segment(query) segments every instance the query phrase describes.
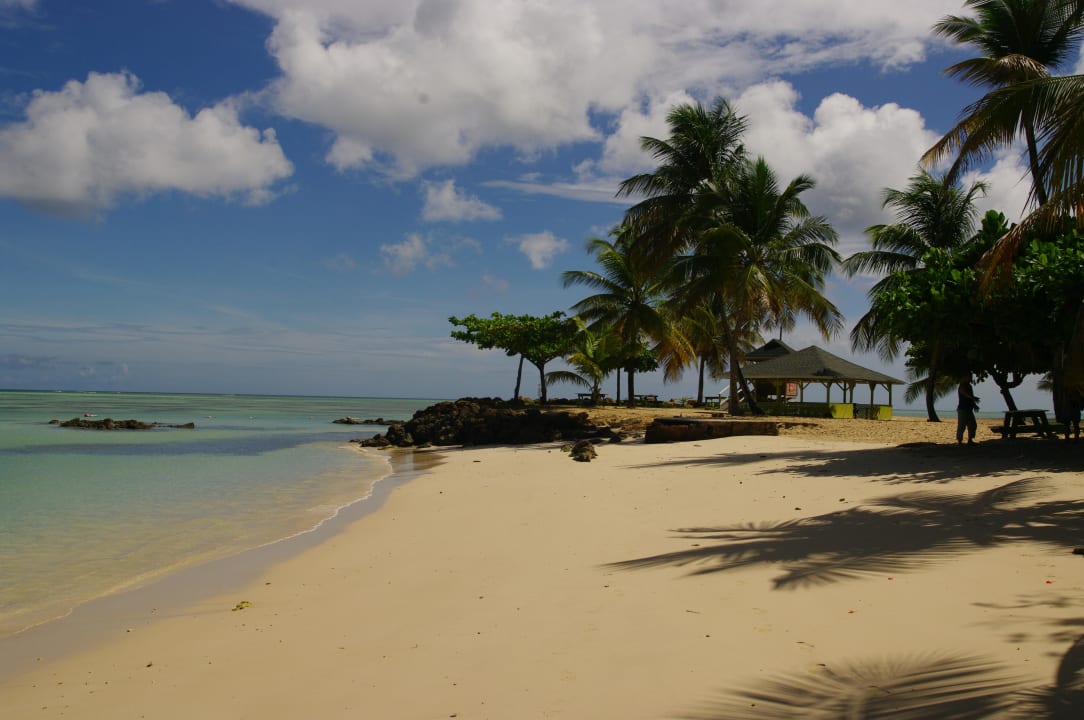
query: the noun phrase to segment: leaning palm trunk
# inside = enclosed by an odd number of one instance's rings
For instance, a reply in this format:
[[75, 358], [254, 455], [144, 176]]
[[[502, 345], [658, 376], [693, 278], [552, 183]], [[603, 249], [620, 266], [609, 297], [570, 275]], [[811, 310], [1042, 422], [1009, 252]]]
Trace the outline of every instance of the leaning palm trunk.
[[730, 395], [729, 414], [734, 415], [744, 414], [741, 409], [740, 396], [744, 394], [750, 413], [756, 415], [765, 415], [764, 411], [758, 405], [741, 369], [739, 351], [733, 333], [728, 331], [724, 333], [730, 357], [731, 370], [730, 381]]

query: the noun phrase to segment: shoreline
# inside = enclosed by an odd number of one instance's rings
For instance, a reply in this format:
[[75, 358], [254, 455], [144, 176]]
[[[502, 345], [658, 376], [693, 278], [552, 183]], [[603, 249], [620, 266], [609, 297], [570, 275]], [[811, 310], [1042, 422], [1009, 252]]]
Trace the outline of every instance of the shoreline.
[[[438, 453], [423, 454], [395, 451], [384, 456], [389, 466], [388, 473], [373, 481], [365, 495], [337, 508], [333, 514], [320, 520], [312, 527], [233, 554], [195, 562], [157, 574], [149, 579], [133, 579], [130, 584], [80, 603], [62, 615], [42, 621], [0, 638], [0, 687], [41, 662], [47, 662], [83, 651], [113, 636], [150, 623], [156, 619], [184, 613], [186, 609], [212, 596], [240, 586], [265, 572], [272, 566], [320, 544], [370, 513], [377, 512], [394, 489], [439, 465], [442, 459]], [[354, 452], [366, 452], [361, 447], [353, 447]]]
[[[885, 688], [898, 681], [899, 667], [917, 666], [907, 696], [941, 702], [920, 680], [950, 670], [964, 687], [972, 677], [996, 703], [1017, 687], [1048, 689], [1084, 615], [1084, 585], [1073, 549], [1084, 529], [1084, 502], [1078, 500], [1082, 445], [1060, 441], [983, 441], [977, 451], [948, 444], [891, 444], [784, 435], [658, 445], [605, 443], [592, 463], [574, 463], [555, 445], [412, 451], [442, 456], [442, 465], [390, 490], [382, 506], [231, 588], [167, 614], [139, 615], [147, 622], [0, 684], [0, 705], [42, 717], [262, 717], [529, 718], [556, 717], [741, 717], [741, 699], [757, 695], [773, 677], [793, 686], [812, 683], [823, 669]], [[954, 422], [936, 429], [954, 435]]]

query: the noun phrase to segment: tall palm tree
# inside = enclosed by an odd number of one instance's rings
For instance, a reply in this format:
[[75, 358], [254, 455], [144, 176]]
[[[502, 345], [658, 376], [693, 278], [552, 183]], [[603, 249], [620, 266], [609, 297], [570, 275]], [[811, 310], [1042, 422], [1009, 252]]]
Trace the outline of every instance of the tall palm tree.
[[[562, 286], [583, 285], [600, 291], [574, 304], [572, 310], [595, 327], [611, 327], [621, 337], [621, 352], [626, 361], [628, 405], [635, 406], [635, 375], [645, 339], [651, 339], [676, 351], [683, 344], [673, 324], [662, 307], [667, 288], [667, 276], [637, 248], [627, 227], [612, 232], [613, 241], [591, 237], [587, 242], [587, 251], [594, 255], [602, 271], [569, 270], [562, 273]], [[692, 354], [686, 347], [685, 356]]]
[[[981, 83], [993, 89], [963, 111], [963, 119], [926, 154], [924, 161], [932, 163], [955, 152], [957, 156], [951, 171], [957, 174], [1024, 137], [1032, 181], [1032, 196], [1039, 206], [1000, 239], [984, 257], [986, 286], [1011, 264], [1025, 241], [1037, 234], [1053, 234], [1084, 223], [1084, 75], [1054, 76], [1050, 73], [1074, 58], [1084, 30], [1084, 0], [1016, 0], [1003, 2], [968, 0], [967, 4], [979, 10], [979, 17], [971, 22], [947, 18], [934, 30], [957, 40], [981, 47], [979, 39], [991, 40], [983, 50], [990, 62], [974, 61], [975, 72], [957, 73], [965, 80], [987, 79]], [[1060, 373], [1054, 398], [1075, 398], [1073, 402], [1084, 403], [1084, 370], [1078, 375]], [[1070, 342], [1055, 361], [1056, 366], [1084, 367], [1084, 350]], [[1075, 335], [1084, 335], [1084, 302], [1077, 311]]]
[[1011, 263], [1023, 241], [1036, 234], [1057, 233], [1084, 220], [1084, 74], [1040, 79], [1019, 84], [989, 93], [973, 105], [974, 113], [984, 118], [960, 153], [970, 153], [968, 162], [978, 162], [1015, 139], [1012, 134], [1002, 129], [1012, 123], [1022, 107], [1026, 107], [1038, 131], [1038, 173], [1045, 181], [1046, 200], [1003, 237], [989, 253], [985, 263], [992, 271]]
[[[947, 67], [946, 74], [991, 92], [1049, 78], [1054, 71], [1078, 58], [1077, 49], [1084, 29], [1080, 22], [1084, 4], [1077, 0], [965, 0], [965, 6], [974, 12], [975, 16], [946, 16], [933, 26], [934, 33], [975, 49], [980, 55]], [[994, 145], [1004, 145], [1023, 135], [1035, 200], [1045, 206], [1049, 196], [1049, 179], [1040, 162], [1040, 137], [1043, 127], [1026, 95], [1015, 95], [1017, 103], [1010, 113], [994, 113], [981, 101], [966, 108], [961, 119], [926, 155], [927, 161], [934, 162], [954, 153], [958, 154], [950, 177], [987, 155]]]
[[653, 172], [636, 175], [625, 180], [619, 186], [618, 197], [644, 198], [627, 211], [624, 222], [656, 260], [668, 259], [683, 250], [701, 228], [689, 223], [702, 215], [695, 208], [699, 195], [710, 190], [711, 186], [723, 183], [745, 159], [745, 148], [740, 142], [748, 124], [725, 99], [719, 98], [708, 108], [699, 103], [676, 105], [667, 115], [669, 138], [641, 137], [641, 146], [658, 164]]
[[[885, 275], [868, 291], [872, 307], [856, 324], [850, 335], [852, 349], [859, 351], [875, 350], [887, 362], [898, 356], [902, 349], [902, 342], [885, 327], [877, 311], [877, 297], [895, 286], [898, 272], [914, 272], [921, 269], [923, 256], [932, 249], [960, 252], [975, 235], [977, 215], [975, 199], [986, 191], [985, 183], [976, 182], [964, 188], [923, 170], [911, 178], [907, 187], [902, 190], [889, 188], [884, 191], [882, 208], [895, 211], [895, 223], [873, 225], [865, 231], [871, 240], [872, 250], [852, 254], [842, 264], [843, 271], [851, 276], [861, 273], [875, 273]], [[940, 421], [933, 406], [938, 381], [936, 348], [931, 348], [930, 361], [926, 377], [927, 385], [926, 400], [928, 419], [932, 422]]]
[[809, 318], [827, 338], [843, 325], [839, 310], [823, 295], [825, 277], [840, 260], [834, 248], [838, 236], [825, 218], [812, 215], [799, 197], [816, 183], [803, 174], [781, 188], [775, 174], [762, 158], [743, 161], [728, 171], [726, 181], [707, 184], [697, 195], [691, 224], [702, 229], [690, 239], [692, 250], [675, 264], [684, 280], [677, 302], [690, 307], [707, 302], [719, 313], [731, 369], [731, 397], [738, 397], [739, 384], [753, 412], [759, 412], [753, 393], [749, 392], [740, 368], [746, 344], [768, 323], [785, 324], [797, 313]]

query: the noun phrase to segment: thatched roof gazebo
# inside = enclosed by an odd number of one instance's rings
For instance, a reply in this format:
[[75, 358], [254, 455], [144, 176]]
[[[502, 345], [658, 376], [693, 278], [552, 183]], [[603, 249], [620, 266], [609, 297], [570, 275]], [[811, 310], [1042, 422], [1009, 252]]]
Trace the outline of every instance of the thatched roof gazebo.
[[793, 397], [794, 393], [782, 389], [789, 385], [797, 385], [797, 401], [803, 404], [805, 388], [812, 384], [824, 385], [826, 392], [826, 404], [831, 405], [831, 388], [838, 384], [842, 390], [842, 403], [855, 403], [855, 387], [868, 386], [870, 390], [869, 406], [875, 406], [874, 399], [875, 389], [879, 386], [884, 386], [888, 394], [887, 407], [892, 406], [892, 385], [905, 384], [901, 380], [858, 365], [815, 346], [811, 346], [799, 351], [778, 353], [778, 348], [773, 348], [775, 356], [745, 366], [742, 370], [745, 377], [759, 386], [770, 384], [777, 389], [776, 395], [783, 397]]
[[780, 339], [772, 339], [759, 348], [746, 354], [745, 358], [746, 362], [760, 363], [767, 360], [785, 355], [794, 353], [794, 350]]

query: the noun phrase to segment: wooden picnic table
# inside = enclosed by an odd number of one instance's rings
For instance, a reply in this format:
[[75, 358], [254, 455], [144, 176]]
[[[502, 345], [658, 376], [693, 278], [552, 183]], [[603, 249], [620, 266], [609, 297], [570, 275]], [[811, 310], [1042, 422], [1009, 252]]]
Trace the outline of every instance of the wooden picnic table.
[[656, 405], [660, 404], [659, 403], [658, 395], [654, 394], [637, 394], [635, 396], [637, 400], [646, 403], [650, 403]]
[[1034, 434], [1048, 438], [1056, 438], [1061, 425], [1047, 421], [1046, 410], [1034, 409], [1024, 409], [1013, 411], [1006, 411], [1004, 415], [1004, 425], [991, 428], [995, 432], [1001, 434], [1003, 438], [1013, 439], [1019, 434]]

